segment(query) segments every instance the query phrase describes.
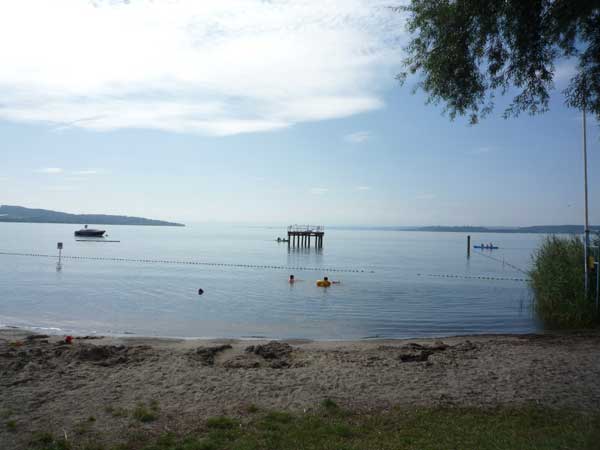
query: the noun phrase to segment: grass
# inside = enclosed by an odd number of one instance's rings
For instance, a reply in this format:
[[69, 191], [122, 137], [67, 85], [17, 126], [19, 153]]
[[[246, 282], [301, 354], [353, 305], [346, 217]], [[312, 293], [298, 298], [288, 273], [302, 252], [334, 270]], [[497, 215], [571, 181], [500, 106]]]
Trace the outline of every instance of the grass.
[[593, 327], [600, 322], [593, 300], [595, 293], [595, 276], [592, 277], [594, 281], [591, 285], [589, 295], [586, 299], [584, 292], [584, 245], [579, 237], [562, 238], [555, 236], [548, 236], [533, 256], [533, 267], [530, 273], [530, 284], [534, 294], [534, 307], [538, 315], [547, 327], [563, 329], [577, 329]]
[[75, 424], [73, 428], [73, 431], [78, 434], [84, 434], [88, 433], [93, 429], [93, 425], [96, 421], [95, 417], [91, 416], [90, 417]]
[[7, 420], [5, 424], [7, 430], [10, 431], [16, 431], [17, 425], [16, 421], [14, 420]]
[[245, 411], [250, 414], [254, 414], [258, 412], [259, 410], [258, 406], [257, 406], [254, 404], [249, 404], [245, 406]]
[[113, 417], [127, 417], [129, 414], [128, 410], [124, 408], [120, 407], [116, 407], [111, 405], [105, 408], [105, 411]]
[[[353, 413], [336, 406], [334, 410], [323, 405], [316, 413], [298, 415], [282, 412], [266, 412], [240, 420], [222, 416], [209, 419], [201, 432], [184, 436], [168, 433], [156, 438], [149, 434], [129, 439], [128, 443], [116, 448], [131, 450], [295, 450], [442, 450], [448, 449], [515, 450], [597, 449], [600, 441], [600, 413], [589, 414], [538, 408], [501, 409], [487, 410], [464, 408], [424, 409], [399, 409], [369, 414]], [[69, 450], [47, 435], [40, 445], [30, 450]], [[95, 450], [117, 450], [96, 445]], [[73, 445], [73, 449], [86, 448]]]
[[206, 425], [208, 429], [217, 430], [228, 430], [236, 428], [238, 426], [239, 422], [231, 418], [223, 416], [215, 417], [207, 419]]
[[40, 432], [34, 434], [31, 441], [30, 448], [32, 450], [72, 450], [72, 446], [69, 442], [62, 438], [55, 438], [53, 434], [48, 432]]
[[328, 398], [325, 398], [321, 403], [321, 407], [330, 412], [335, 412], [339, 410], [339, 406], [332, 400]]
[[159, 409], [158, 402], [154, 401], [149, 402], [151, 403], [147, 406], [143, 403], [139, 403], [134, 409], [132, 413], [132, 417], [144, 423], [153, 421], [158, 419], [158, 415]]

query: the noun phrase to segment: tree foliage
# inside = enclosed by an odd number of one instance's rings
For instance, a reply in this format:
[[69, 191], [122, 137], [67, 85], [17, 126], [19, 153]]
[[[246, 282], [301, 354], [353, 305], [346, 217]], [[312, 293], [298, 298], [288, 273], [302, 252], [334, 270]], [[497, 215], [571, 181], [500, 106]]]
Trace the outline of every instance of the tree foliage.
[[553, 89], [557, 63], [563, 59], [574, 58], [577, 62], [576, 71], [563, 93], [569, 106], [581, 109], [584, 105], [600, 119], [600, 0], [412, 0], [408, 6], [395, 8], [408, 13], [408, 28], [412, 36], [406, 48], [405, 71], [398, 76], [402, 82], [409, 73], [423, 75], [415, 88], [427, 92], [430, 102], [443, 102], [452, 120], [457, 115], [468, 115], [473, 124], [492, 110], [495, 96], [516, 90], [511, 103], [503, 114], [506, 118], [524, 111], [534, 114], [548, 110], [549, 92]]

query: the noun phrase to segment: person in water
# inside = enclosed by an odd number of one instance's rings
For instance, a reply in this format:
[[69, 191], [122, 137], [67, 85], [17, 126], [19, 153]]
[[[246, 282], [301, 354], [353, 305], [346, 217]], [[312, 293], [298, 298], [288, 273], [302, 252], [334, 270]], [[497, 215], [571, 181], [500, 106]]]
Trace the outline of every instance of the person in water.
[[318, 287], [328, 287], [333, 284], [339, 284], [342, 282], [338, 281], [332, 281], [328, 279], [329, 278], [325, 276], [322, 280], [317, 280], [316, 284], [317, 284]]
[[289, 283], [293, 283], [297, 280], [295, 280], [295, 277], [292, 273], [289, 277]]

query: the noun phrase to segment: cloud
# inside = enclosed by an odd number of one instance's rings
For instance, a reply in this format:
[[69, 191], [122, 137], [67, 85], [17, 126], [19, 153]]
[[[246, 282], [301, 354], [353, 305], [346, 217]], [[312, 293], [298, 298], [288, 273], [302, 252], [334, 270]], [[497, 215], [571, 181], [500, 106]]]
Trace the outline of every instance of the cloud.
[[56, 131], [80, 128], [102, 131], [120, 129], [152, 129], [210, 135], [226, 135], [284, 129], [297, 123], [346, 117], [383, 107], [382, 91], [393, 83], [401, 58], [404, 17], [390, 9], [387, 0], [182, 0], [94, 0], [20, 0], [0, 2], [0, 120], [51, 123]]
[[344, 140], [351, 143], [355, 144], [359, 144], [365, 142], [371, 137], [371, 133], [367, 131], [361, 131], [357, 132], [351, 133], [345, 136], [344, 135]]
[[318, 187], [314, 187], [310, 189], [310, 193], [314, 195], [321, 195], [326, 193], [330, 190], [327, 188]]
[[43, 168], [36, 170], [37, 173], [50, 174], [58, 174], [63, 173], [63, 169], [62, 168], [50, 167], [48, 168]]
[[71, 172], [74, 175], [92, 175], [99, 174], [103, 172], [103, 170], [99, 169], [85, 169], [83, 170], [78, 170]]
[[358, 186], [354, 189], [357, 191], [367, 191], [371, 190], [371, 187], [369, 186]]

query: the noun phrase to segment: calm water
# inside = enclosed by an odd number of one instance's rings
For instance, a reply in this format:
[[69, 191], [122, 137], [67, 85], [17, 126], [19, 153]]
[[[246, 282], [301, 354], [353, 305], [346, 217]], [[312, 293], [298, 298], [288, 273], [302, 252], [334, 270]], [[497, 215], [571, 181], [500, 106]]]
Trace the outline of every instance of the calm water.
[[[501, 262], [474, 253], [467, 261], [465, 234], [412, 232], [326, 230], [323, 250], [288, 250], [287, 246], [273, 241], [285, 229], [235, 226], [189, 226], [185, 228], [106, 226], [110, 238], [121, 243], [76, 242], [73, 236], [74, 225], [0, 223], [0, 251], [56, 254], [56, 242], [64, 241], [64, 255], [97, 257], [144, 258], [236, 264], [360, 269], [362, 273], [339, 273], [323, 271], [292, 271], [301, 282], [291, 285], [286, 282], [291, 270], [140, 263], [67, 259], [57, 273], [55, 259], [0, 255], [0, 325], [38, 327], [58, 332], [136, 334], [149, 336], [350, 339], [381, 337], [409, 337], [475, 333], [510, 333], [535, 331], [539, 327], [530, 310], [530, 295], [525, 282], [466, 278], [479, 276], [523, 279], [523, 274], [503, 263], [502, 259], [523, 269], [528, 269], [532, 252], [542, 237], [538, 235], [497, 234], [473, 235], [474, 243], [494, 241], [502, 249], [489, 253]], [[328, 289], [317, 288], [314, 282], [325, 274], [343, 282]], [[458, 278], [430, 276], [447, 274], [462, 276]], [[204, 289], [204, 295], [198, 296], [198, 288]]]

